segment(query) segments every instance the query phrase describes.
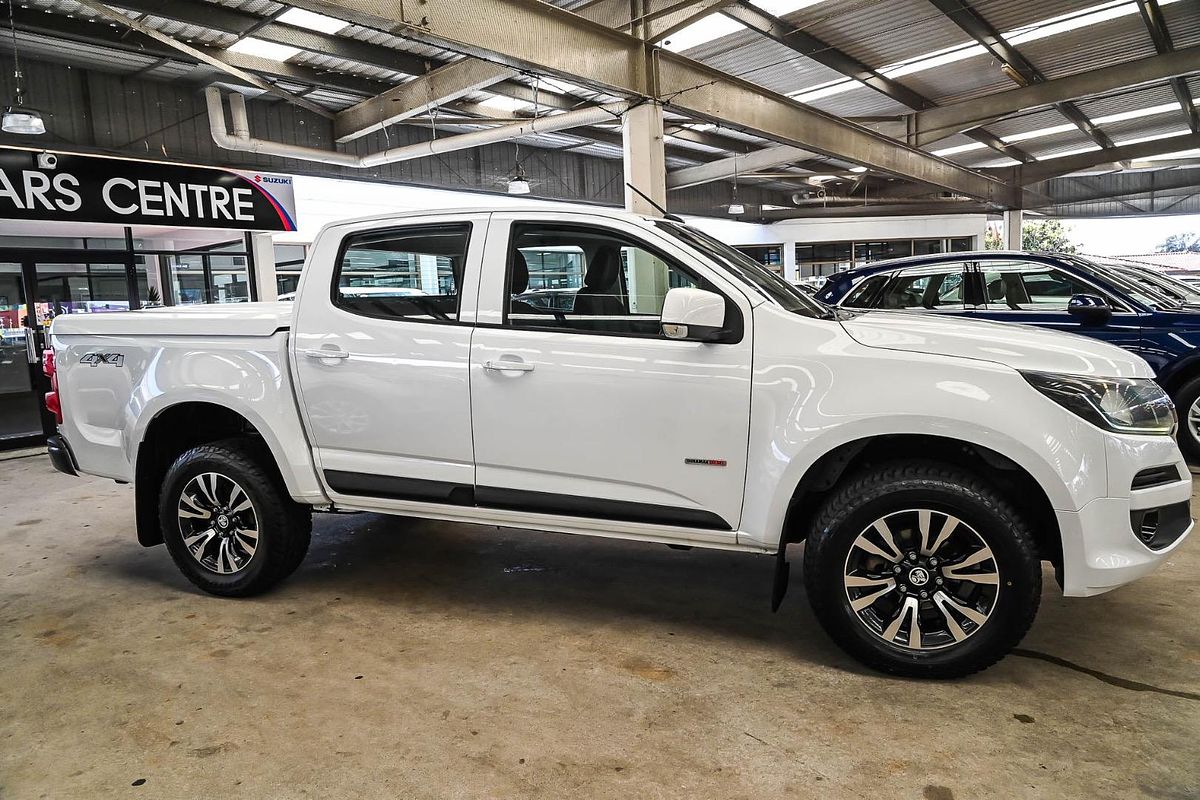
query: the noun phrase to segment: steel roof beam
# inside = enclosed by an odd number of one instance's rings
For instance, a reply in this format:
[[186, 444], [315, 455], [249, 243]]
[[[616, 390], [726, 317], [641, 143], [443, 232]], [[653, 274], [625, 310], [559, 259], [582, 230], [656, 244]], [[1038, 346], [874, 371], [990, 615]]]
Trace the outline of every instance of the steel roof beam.
[[1060, 102], [1154, 82], [1200, 71], [1200, 46], [1136, 60], [1013, 89], [972, 100], [917, 112], [914, 116], [918, 146], [927, 145], [976, 125], [983, 124], [1017, 112], [1053, 105]]
[[990, 174], [1007, 177], [1016, 185], [1025, 186], [1109, 163], [1134, 160], [1181, 151], [1200, 148], [1200, 134], [1189, 133], [1133, 144], [1044, 160], [1031, 165], [1021, 165], [1016, 167], [987, 170]]
[[[882, 74], [819, 38], [759, 9], [745, 0], [723, 9], [722, 13], [752, 30], [798, 53], [863, 84], [916, 111], [935, 108], [937, 104], [920, 93]], [[1029, 154], [984, 130], [970, 132], [969, 136], [1018, 161], [1029, 162], [1035, 160]]]
[[[1137, 0], [1139, 11], [1157, 49], [1160, 54], [1172, 53], [1175, 48], [1169, 31], [1157, 0]], [[1195, 133], [1200, 132], [1200, 116], [1193, 102], [1193, 98], [1187, 83], [1180, 78], [1176, 77], [1170, 81], [1171, 88], [1177, 99], [1190, 128]]]
[[1158, 177], [1150, 178], [1150, 185], [1142, 187], [1128, 187], [1121, 189], [1089, 186], [1073, 179], [1063, 179], [1082, 185], [1087, 191], [1076, 194], [1055, 192], [1053, 186], [1044, 187], [1056, 205], [1104, 200], [1135, 199], [1161, 193], [1183, 190], [1197, 191], [1198, 183], [1198, 174], [1186, 175], [1179, 173], [1188, 171], [1168, 171], [1164, 173], [1152, 173]]
[[791, 163], [808, 157], [812, 154], [799, 148], [785, 145], [761, 149], [745, 155], [739, 155], [702, 165], [676, 170], [667, 174], [667, 190], [676, 190], [711, 182], [733, 178], [760, 170]]
[[[163, 18], [238, 35], [253, 29], [253, 36], [274, 43], [294, 47], [309, 52], [357, 62], [409, 75], [421, 76], [446, 63], [439, 59], [419, 56], [389, 47], [378, 45], [339, 35], [322, 33], [276, 21], [263, 24], [264, 17], [224, 6], [187, 0], [121, 0], [120, 7]], [[539, 93], [539, 103], [555, 109], [568, 111], [579, 105], [579, 99], [542, 89]], [[505, 80], [491, 87], [491, 92], [523, 100], [534, 92], [530, 87], [517, 81]]]
[[1020, 204], [1019, 192], [1001, 181], [908, 146], [682, 56], [656, 48], [628, 34], [615, 31], [557, 7], [532, 0], [429, 0], [420, 6], [420, 19], [409, 18], [401, 6], [370, 0], [295, 0], [294, 5], [321, 13], [330, 14], [405, 37], [498, 62], [517, 69], [531, 69], [594, 86], [616, 94], [650, 97], [703, 119], [727, 122], [764, 138], [845, 159], [896, 176], [931, 184], [1000, 205]]
[[790, 208], [760, 212], [759, 218], [766, 222], [810, 218], [870, 217], [911, 215], [918, 216], [946, 214], [977, 214], [986, 213], [991, 209], [985, 204], [974, 202], [952, 201], [931, 201], [927, 203], [886, 203], [859, 205], [845, 205], [821, 207]]
[[[89, 23], [56, 15], [49, 15], [18, 8], [14, 12], [14, 25], [18, 32], [68, 40], [153, 58], [159, 61], [192, 64], [204, 63], [158, 40], [130, 30]], [[337, 75], [301, 65], [275, 61], [227, 51], [213, 50], [209, 54], [239, 69], [353, 95], [370, 96], [388, 88], [387, 84], [352, 75]], [[228, 84], [248, 87], [257, 86], [223, 70], [227, 73]], [[155, 68], [151, 65], [132, 74]], [[207, 64], [215, 70], [220, 68]]]
[[514, 76], [515, 70], [476, 59], [469, 58], [444, 65], [417, 79], [394, 87], [338, 113], [334, 120], [334, 135], [338, 142], [346, 142], [410, 117], [426, 113], [435, 108]]
[[[1025, 85], [1045, 82], [1045, 76], [1002, 36], [1000, 32], [971, 6], [967, 0], [928, 0], [962, 30], [1004, 64], [1015, 74], [1014, 80]], [[1097, 128], [1077, 106], [1070, 102], [1060, 102], [1054, 105], [1059, 112], [1102, 147], [1111, 148], [1114, 144], [1109, 137]]]
[[241, 80], [313, 113], [329, 118], [334, 116], [332, 112], [322, 106], [311, 102], [253, 74], [249, 71], [237, 66], [225, 59], [214, 56], [211, 51], [201, 50], [154, 29], [140, 21], [133, 19], [110, 7], [94, 0], [80, 0], [80, 5], [102, 16], [181, 52], [198, 61], [203, 62], [222, 70]]

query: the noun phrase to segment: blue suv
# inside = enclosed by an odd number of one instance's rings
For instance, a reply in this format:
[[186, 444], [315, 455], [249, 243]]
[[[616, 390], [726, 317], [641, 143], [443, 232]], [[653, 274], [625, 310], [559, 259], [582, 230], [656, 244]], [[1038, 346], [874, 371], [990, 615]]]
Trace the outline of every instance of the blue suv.
[[1147, 360], [1156, 373], [1156, 379], [1172, 397], [1181, 414], [1180, 446], [1191, 463], [1200, 463], [1200, 297], [1195, 288], [1151, 269], [1121, 261], [1064, 254], [985, 251], [918, 256], [876, 263], [830, 276], [815, 296], [823, 302], [849, 309], [888, 309], [1030, 324], [1104, 340], [1133, 352]]

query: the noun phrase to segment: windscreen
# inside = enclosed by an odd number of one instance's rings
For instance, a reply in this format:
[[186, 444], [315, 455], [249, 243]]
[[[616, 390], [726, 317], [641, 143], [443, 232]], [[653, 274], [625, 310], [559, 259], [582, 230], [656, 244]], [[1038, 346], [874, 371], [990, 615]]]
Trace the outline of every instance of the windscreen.
[[728, 269], [732, 276], [749, 286], [754, 292], [790, 312], [810, 317], [828, 319], [835, 318], [833, 310], [808, 296], [771, 271], [736, 249], [695, 228], [679, 223], [666, 220], [658, 220], [654, 223], [664, 232], [711, 257]]

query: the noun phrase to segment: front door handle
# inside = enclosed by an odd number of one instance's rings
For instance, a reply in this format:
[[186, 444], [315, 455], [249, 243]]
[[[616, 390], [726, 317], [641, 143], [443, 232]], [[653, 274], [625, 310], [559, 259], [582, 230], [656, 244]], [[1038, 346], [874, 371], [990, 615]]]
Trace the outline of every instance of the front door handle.
[[308, 357], [315, 359], [348, 359], [350, 354], [344, 350], [338, 349], [308, 349], [301, 352]]
[[534, 371], [534, 365], [529, 363], [519, 361], [507, 360], [486, 361], [483, 366], [485, 370], [494, 371], [513, 371], [526, 373]]

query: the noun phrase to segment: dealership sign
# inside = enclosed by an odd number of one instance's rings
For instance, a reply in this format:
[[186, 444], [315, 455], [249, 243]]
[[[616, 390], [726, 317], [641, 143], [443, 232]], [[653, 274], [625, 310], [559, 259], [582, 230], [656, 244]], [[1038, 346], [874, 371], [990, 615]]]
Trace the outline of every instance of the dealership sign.
[[0, 219], [67, 221], [273, 231], [292, 231], [297, 229], [292, 177], [264, 172], [234, 170], [0, 147]]

